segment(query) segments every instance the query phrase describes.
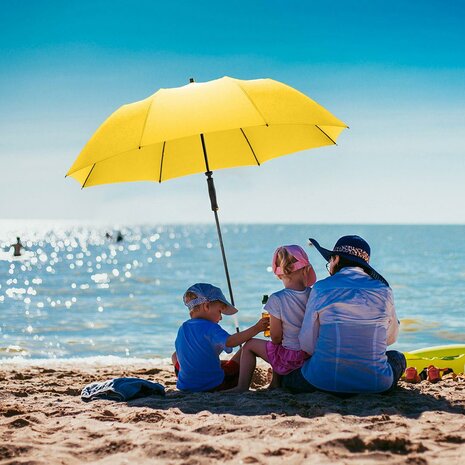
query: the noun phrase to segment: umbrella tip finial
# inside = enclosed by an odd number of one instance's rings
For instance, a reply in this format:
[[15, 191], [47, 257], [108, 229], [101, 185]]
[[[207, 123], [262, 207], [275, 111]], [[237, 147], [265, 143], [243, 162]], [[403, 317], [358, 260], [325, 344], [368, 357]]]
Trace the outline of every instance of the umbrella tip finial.
[[194, 83], [195, 82], [194, 78], [190, 77], [192, 78], [189, 78], [189, 83]]

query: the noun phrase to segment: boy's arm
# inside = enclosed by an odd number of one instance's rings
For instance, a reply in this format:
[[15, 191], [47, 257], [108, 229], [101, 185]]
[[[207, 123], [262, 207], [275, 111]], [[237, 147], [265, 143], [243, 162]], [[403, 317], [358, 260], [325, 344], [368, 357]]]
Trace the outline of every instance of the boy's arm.
[[267, 327], [269, 322], [268, 318], [261, 318], [256, 324], [249, 328], [243, 331], [234, 334], [229, 336], [226, 341], [226, 347], [235, 347], [240, 345], [247, 341], [256, 335], [260, 332], [265, 330]]

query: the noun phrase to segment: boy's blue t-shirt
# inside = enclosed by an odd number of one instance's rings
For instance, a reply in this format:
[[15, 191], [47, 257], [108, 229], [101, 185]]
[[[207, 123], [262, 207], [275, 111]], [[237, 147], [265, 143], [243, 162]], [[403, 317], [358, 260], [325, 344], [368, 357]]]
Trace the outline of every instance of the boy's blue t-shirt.
[[224, 379], [224, 373], [221, 367], [219, 356], [223, 350], [228, 353], [232, 353], [232, 348], [225, 345], [227, 339], [230, 335], [218, 324], [205, 319], [196, 318], [185, 321], [179, 329], [175, 343], [176, 352], [180, 367], [177, 384], [177, 389], [195, 392], [208, 391], [220, 385]]

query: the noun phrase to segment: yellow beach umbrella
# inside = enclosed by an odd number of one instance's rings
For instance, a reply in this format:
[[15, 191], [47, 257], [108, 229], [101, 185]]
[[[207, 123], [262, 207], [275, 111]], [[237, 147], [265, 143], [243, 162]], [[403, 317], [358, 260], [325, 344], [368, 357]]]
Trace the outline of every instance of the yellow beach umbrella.
[[217, 213], [218, 209], [212, 175], [213, 170], [249, 165], [259, 165], [268, 160], [294, 152], [326, 145], [333, 145], [346, 125], [318, 103], [291, 87], [271, 79], [241, 80], [228, 77], [202, 83], [191, 82], [183, 87], [161, 89], [146, 99], [122, 106], [105, 121], [90, 139], [73, 164], [67, 174], [79, 181], [83, 188], [103, 184], [136, 181], [162, 181], [195, 173], [206, 172], [212, 210], [215, 217], [231, 299], [234, 303]]

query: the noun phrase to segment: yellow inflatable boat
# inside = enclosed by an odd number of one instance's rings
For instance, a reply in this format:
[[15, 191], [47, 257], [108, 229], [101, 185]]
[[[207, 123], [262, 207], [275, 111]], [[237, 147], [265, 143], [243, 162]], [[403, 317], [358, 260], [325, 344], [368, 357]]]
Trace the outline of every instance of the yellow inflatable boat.
[[465, 364], [465, 344], [455, 344], [453, 345], [438, 346], [426, 348], [404, 353], [407, 361], [407, 367], [415, 367], [419, 372], [431, 365], [440, 368], [450, 368], [456, 373], [463, 373]]

